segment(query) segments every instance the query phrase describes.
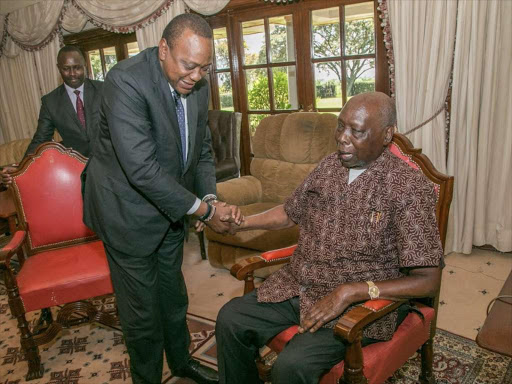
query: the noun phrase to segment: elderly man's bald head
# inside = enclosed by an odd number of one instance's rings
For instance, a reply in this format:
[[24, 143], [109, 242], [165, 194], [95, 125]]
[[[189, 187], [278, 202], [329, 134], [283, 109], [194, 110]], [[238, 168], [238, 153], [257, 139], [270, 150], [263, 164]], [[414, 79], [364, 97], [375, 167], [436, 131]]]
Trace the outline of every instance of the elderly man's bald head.
[[387, 95], [381, 92], [369, 92], [356, 95], [349, 100], [344, 107], [362, 107], [367, 110], [368, 114], [379, 120], [378, 123], [383, 129], [390, 126], [396, 126], [397, 118], [396, 108], [394, 100]]
[[346, 168], [366, 168], [381, 155], [387, 145], [391, 141], [396, 123], [396, 109], [393, 100], [388, 96], [383, 93], [377, 92], [371, 92], [354, 96], [347, 102], [340, 113], [338, 120], [338, 126], [335, 137], [337, 142], [339, 159]]

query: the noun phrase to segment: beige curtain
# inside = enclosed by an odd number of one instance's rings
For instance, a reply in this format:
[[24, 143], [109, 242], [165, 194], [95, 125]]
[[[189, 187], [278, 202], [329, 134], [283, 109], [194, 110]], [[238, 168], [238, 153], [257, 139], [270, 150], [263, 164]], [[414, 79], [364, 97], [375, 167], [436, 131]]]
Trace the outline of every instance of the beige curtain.
[[[393, 39], [395, 74], [395, 89], [398, 119], [398, 130], [404, 133], [429, 119], [444, 107], [448, 89], [453, 55], [457, 9], [457, 2], [450, 0], [427, 1], [423, 0], [388, 0], [389, 18]], [[415, 146], [422, 148], [424, 153], [428, 156], [439, 171], [446, 172], [445, 112], [441, 111], [433, 120], [408, 136]]]
[[152, 23], [136, 31], [137, 42], [140, 50], [157, 45], [161, 38], [163, 31], [165, 27], [170, 21], [174, 17], [185, 12], [186, 8], [183, 0], [175, 0], [166, 12]]
[[74, 0], [78, 6], [88, 17], [97, 22], [112, 27], [123, 27], [137, 23], [154, 14], [167, 0], [111, 0], [107, 1], [103, 0]]
[[501, 251], [508, 252], [512, 251], [512, 49], [512, 2], [497, 0], [479, 1], [459, 0], [457, 36], [453, 78], [452, 103], [448, 173], [455, 175], [455, 186], [448, 231], [446, 250], [471, 254], [473, 245], [489, 244]]
[[203, 0], [184, 0], [186, 4], [189, 8], [195, 12], [207, 16], [215, 14], [219, 12], [228, 4], [230, 0], [208, 0], [207, 2]]
[[19, 54], [14, 58], [10, 58], [3, 56], [0, 59], [0, 76], [2, 80], [2, 85], [0, 88], [0, 105], [2, 106], [0, 116], [0, 128], [2, 132], [4, 142], [8, 142], [13, 140], [31, 137], [36, 127], [40, 104], [41, 93], [39, 87], [39, 83], [34, 65], [34, 53], [22, 49]]

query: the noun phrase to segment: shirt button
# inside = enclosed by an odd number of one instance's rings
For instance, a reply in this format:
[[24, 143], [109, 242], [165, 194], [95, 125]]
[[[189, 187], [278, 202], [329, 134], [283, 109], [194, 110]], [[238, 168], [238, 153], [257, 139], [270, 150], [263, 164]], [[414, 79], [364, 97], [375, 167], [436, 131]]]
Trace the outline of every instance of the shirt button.
[[303, 292], [305, 292], [307, 288], [308, 287], [303, 286], [301, 288], [300, 286], [300, 291]]

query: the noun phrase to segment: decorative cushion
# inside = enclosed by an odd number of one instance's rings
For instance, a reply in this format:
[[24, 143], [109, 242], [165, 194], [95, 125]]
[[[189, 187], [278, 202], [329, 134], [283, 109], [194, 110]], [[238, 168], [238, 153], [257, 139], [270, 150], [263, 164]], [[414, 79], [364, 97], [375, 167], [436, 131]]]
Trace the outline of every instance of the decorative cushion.
[[102, 241], [95, 241], [79, 245], [44, 252], [33, 255], [27, 259], [17, 277], [20, 296], [24, 304], [26, 312], [107, 294], [112, 293], [113, 289], [110, 277], [110, 272]]

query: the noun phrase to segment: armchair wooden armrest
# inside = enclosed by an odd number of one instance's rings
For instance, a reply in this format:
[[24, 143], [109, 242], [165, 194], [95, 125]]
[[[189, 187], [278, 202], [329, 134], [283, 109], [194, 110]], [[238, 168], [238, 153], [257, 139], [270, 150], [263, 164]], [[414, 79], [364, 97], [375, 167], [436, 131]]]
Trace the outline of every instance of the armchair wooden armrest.
[[22, 230], [17, 230], [14, 234], [10, 240], [0, 251], [0, 260], [5, 260], [5, 264], [7, 268], [9, 268], [11, 257], [18, 254], [19, 261], [22, 265], [24, 261], [24, 256], [22, 250], [23, 245], [27, 236], [27, 232]]
[[233, 265], [230, 270], [231, 275], [241, 281], [244, 280], [244, 294], [248, 293], [254, 290], [254, 271], [265, 267], [287, 263], [298, 245], [291, 246], [275, 250], [265, 252], [258, 256], [247, 258], [238, 263]]
[[354, 343], [360, 335], [363, 328], [370, 323], [397, 309], [401, 305], [407, 302], [407, 300], [401, 300], [395, 301], [383, 299], [378, 299], [376, 300], [368, 300], [360, 306], [354, 308], [341, 317], [335, 327], [334, 332], [337, 337], [346, 342], [350, 343]]

